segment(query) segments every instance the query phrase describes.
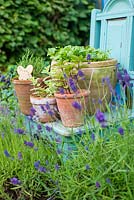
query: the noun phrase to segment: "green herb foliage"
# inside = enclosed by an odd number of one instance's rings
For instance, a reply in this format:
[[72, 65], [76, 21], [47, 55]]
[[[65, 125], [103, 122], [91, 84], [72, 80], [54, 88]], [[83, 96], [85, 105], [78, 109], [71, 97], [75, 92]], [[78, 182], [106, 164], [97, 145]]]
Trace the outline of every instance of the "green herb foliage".
[[[92, 199], [96, 200], [107, 199], [118, 199], [122, 200], [127, 199], [133, 199], [134, 193], [133, 187], [134, 171], [134, 156], [133, 152], [134, 146], [134, 121], [129, 119], [127, 114], [123, 115], [118, 123], [113, 123], [107, 128], [102, 128], [98, 126], [91, 131], [85, 124], [85, 133], [76, 136], [75, 134], [68, 138], [55, 134], [52, 130], [46, 134], [46, 129], [36, 129], [36, 136], [38, 136], [38, 140], [33, 137], [28, 131], [22, 115], [16, 110], [14, 110], [14, 114], [5, 106], [0, 113], [0, 161], [0, 198], [9, 199], [15, 199], [19, 198], [24, 199], [46, 199], [50, 198], [66, 200], [83, 199]], [[22, 184], [14, 185], [12, 184], [10, 179], [14, 177], [18, 178]], [[35, 145], [32, 147], [25, 145], [25, 141], [30, 141]], [[44, 167], [44, 172], [39, 166], [35, 166], [35, 162], [40, 161], [40, 166]], [[124, 131], [122, 135], [118, 131], [119, 126], [123, 128]], [[20, 151], [21, 157], [17, 155]], [[33, 131], [33, 127], [29, 130]], [[91, 136], [94, 132], [94, 137]]]
[[37, 78], [42, 76], [42, 73], [41, 75], [43, 68], [44, 70], [45, 65], [44, 60], [42, 57], [34, 55], [34, 54], [30, 49], [26, 49], [24, 53], [17, 63], [18, 67], [19, 65], [24, 67], [25, 69], [28, 65], [32, 65], [33, 66], [33, 70], [32, 75]]

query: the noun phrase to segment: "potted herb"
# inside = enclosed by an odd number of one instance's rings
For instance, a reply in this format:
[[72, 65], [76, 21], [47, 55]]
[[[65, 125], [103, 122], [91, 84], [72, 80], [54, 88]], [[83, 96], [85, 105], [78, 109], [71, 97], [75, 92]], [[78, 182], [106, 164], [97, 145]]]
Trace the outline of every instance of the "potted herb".
[[[74, 62], [76, 63], [69, 62], [68, 63], [64, 56], [64, 59], [53, 59], [56, 60], [56, 66], [52, 66], [51, 69], [50, 74], [52, 78], [53, 82], [55, 86], [55, 92], [54, 94], [56, 98], [58, 108], [62, 122], [65, 127], [77, 127], [83, 125], [86, 113], [86, 107], [88, 100], [89, 92], [88, 90], [79, 88], [78, 82], [84, 79], [84, 75], [79, 64], [79, 63]], [[50, 56], [50, 51], [54, 49], [50, 49], [48, 53]]]
[[[99, 49], [96, 49], [89, 46], [73, 46], [69, 45], [62, 48], [53, 48], [49, 49], [48, 54], [52, 60], [51, 67], [54, 72], [54, 74], [59, 73], [59, 69], [66, 73], [66, 70], [71, 68], [71, 70], [81, 69], [85, 76], [85, 80], [83, 81], [82, 79], [78, 81], [78, 84], [81, 89], [88, 89], [90, 92], [88, 108], [88, 113], [93, 115], [98, 107], [100, 109], [105, 112], [107, 104], [110, 100], [111, 96], [112, 88], [114, 88], [116, 83], [116, 67], [117, 61], [114, 59], [110, 59], [109, 56], [109, 51], [104, 52]], [[66, 68], [68, 65], [67, 69]]]
[[32, 81], [34, 87], [32, 90], [32, 95], [30, 95], [30, 102], [31, 102], [33, 107], [35, 110], [35, 114], [39, 119], [39, 121], [43, 123], [55, 121], [58, 116], [57, 106], [55, 97], [54, 96], [54, 87], [53, 82], [51, 79], [51, 77], [47, 76], [47, 77], [43, 79], [43, 81], [37, 78], [38, 79], [33, 78]]
[[31, 89], [33, 88], [31, 79], [33, 76], [36, 77], [40, 77], [41, 75], [41, 71], [43, 70], [44, 66], [44, 62], [43, 58], [35, 56], [29, 49], [26, 49], [25, 53], [22, 56], [17, 64], [17, 66], [18, 66], [16, 71], [18, 74], [17, 73], [17, 78], [14, 79], [13, 82], [16, 93], [20, 107], [22, 113], [26, 115], [29, 115], [30, 113], [30, 109], [32, 105], [31, 106], [30, 99]]

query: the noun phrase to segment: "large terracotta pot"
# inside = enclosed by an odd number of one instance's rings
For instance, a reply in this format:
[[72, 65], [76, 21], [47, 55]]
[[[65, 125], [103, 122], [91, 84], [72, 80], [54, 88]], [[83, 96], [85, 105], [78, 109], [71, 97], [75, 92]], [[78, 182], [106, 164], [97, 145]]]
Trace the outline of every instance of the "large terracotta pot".
[[[83, 63], [82, 66], [82, 70], [85, 75], [85, 80], [83, 81], [79, 81], [79, 84], [80, 88], [85, 89], [89, 89], [90, 91], [89, 102], [88, 107], [88, 111], [91, 115], [95, 113], [97, 109], [100, 109], [102, 111], [106, 111], [107, 106], [112, 96], [111, 89], [115, 87], [116, 83], [116, 67], [117, 61], [113, 59], [111, 59], [111, 60], [95, 62], [93, 62], [89, 64], [87, 63]], [[105, 79], [106, 77], [106, 81]], [[110, 83], [109, 81], [110, 79]]]
[[30, 98], [30, 100], [36, 112], [36, 116], [39, 117], [39, 121], [43, 123], [55, 121], [58, 116], [58, 111], [56, 101], [57, 100], [53, 97], [44, 97], [44, 98], [31, 95]]
[[[88, 100], [89, 92], [86, 90], [81, 90], [77, 95], [75, 94], [64, 94], [56, 93], [55, 95], [57, 103], [57, 104], [59, 111], [62, 122], [65, 127], [78, 127], [84, 124], [84, 115], [85, 117], [87, 107], [86, 106], [88, 102]], [[81, 109], [77, 108], [73, 106], [74, 102], [77, 102], [80, 106], [81, 104]]]
[[30, 115], [30, 109], [32, 106], [32, 104], [30, 102], [30, 94], [32, 94], [31, 89], [33, 88], [32, 83], [30, 80], [20, 80], [14, 79], [13, 82], [16, 93], [20, 107], [21, 112], [26, 115]]

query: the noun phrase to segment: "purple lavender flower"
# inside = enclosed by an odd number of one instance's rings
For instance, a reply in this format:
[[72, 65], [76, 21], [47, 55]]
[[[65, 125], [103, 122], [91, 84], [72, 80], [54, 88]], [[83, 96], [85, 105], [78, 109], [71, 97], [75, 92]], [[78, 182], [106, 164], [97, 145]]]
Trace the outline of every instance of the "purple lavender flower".
[[91, 138], [94, 142], [95, 140], [95, 134], [93, 132], [91, 135]]
[[30, 111], [30, 116], [33, 117], [36, 113], [36, 111], [33, 106], [32, 108], [31, 106]]
[[58, 162], [55, 166], [55, 170], [59, 171], [58, 170], [60, 169], [60, 165], [59, 167]]
[[50, 117], [54, 116], [54, 112], [52, 110], [49, 110], [47, 111], [48, 115], [52, 116]]
[[20, 128], [14, 130], [15, 132], [16, 133], [22, 135], [24, 134], [24, 130]]
[[63, 75], [65, 79], [67, 79], [67, 75], [64, 73]]
[[99, 110], [98, 109], [95, 115], [96, 118], [99, 123], [104, 123], [106, 121], [105, 118], [104, 113]]
[[43, 112], [46, 112], [46, 110], [43, 105], [40, 105], [41, 108]]
[[10, 179], [11, 184], [16, 185], [22, 184], [21, 183], [21, 182], [18, 178], [14, 177]]
[[46, 109], [49, 110], [50, 110], [50, 104], [47, 102], [45, 105]]
[[39, 124], [38, 123], [37, 128], [40, 132], [42, 130], [42, 126]]
[[55, 139], [56, 143], [61, 143], [62, 142], [61, 137], [60, 139], [59, 137]]
[[68, 146], [68, 151], [72, 151], [72, 147], [70, 146]]
[[117, 79], [121, 81], [123, 80], [123, 77], [121, 72], [117, 72]]
[[64, 88], [60, 88], [59, 90], [60, 94], [62, 94], [63, 96], [64, 92]]
[[84, 77], [85, 76], [83, 72], [81, 72], [83, 71], [79, 69], [77, 75], [80, 77]]
[[96, 188], [100, 188], [101, 186], [99, 182], [97, 181], [95, 185], [96, 185]]
[[124, 76], [124, 82], [128, 84], [129, 83], [131, 79], [129, 75], [129, 74], [126, 73]]
[[1, 75], [0, 80], [1, 82], [5, 82], [6, 81], [6, 77], [3, 75]]
[[39, 160], [35, 162], [34, 165], [35, 168], [38, 169], [40, 165], [40, 161]]
[[78, 133], [80, 136], [83, 134], [83, 131], [80, 129], [79, 128]]
[[118, 131], [120, 135], [124, 135], [124, 130], [121, 126], [120, 128], [119, 126]]
[[57, 151], [56, 151], [59, 156], [62, 152], [62, 150], [61, 149], [57, 149]]
[[87, 56], [87, 57], [88, 62], [91, 58], [91, 55], [89, 53]]
[[38, 171], [46, 173], [47, 171], [47, 169], [45, 167], [41, 166], [39, 166]]
[[111, 182], [109, 178], [106, 178], [106, 181], [109, 185]]
[[33, 148], [34, 147], [34, 143], [33, 143], [29, 141], [24, 141], [24, 143], [25, 145], [30, 147]]
[[52, 127], [51, 127], [47, 125], [46, 126], [45, 125], [46, 131], [51, 132], [52, 131]]
[[87, 164], [85, 167], [86, 170], [90, 170], [90, 166]]
[[20, 152], [18, 152], [18, 159], [20, 160], [24, 159], [22, 157], [22, 153]]
[[68, 82], [69, 86], [73, 92], [77, 92], [77, 87], [73, 79], [71, 78], [69, 78]]
[[100, 99], [98, 99], [98, 103], [101, 105], [102, 104], [102, 100]]
[[81, 111], [82, 107], [83, 106], [79, 105], [81, 104], [76, 101], [75, 100], [72, 104], [73, 107], [80, 111]]
[[4, 150], [4, 153], [6, 157], [11, 157], [11, 156], [7, 150]]

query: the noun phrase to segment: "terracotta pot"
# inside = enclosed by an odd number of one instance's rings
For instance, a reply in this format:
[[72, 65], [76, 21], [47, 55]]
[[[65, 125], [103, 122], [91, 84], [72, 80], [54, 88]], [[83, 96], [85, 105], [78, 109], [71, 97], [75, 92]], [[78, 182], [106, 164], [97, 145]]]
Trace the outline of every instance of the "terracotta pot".
[[91, 115], [95, 113], [97, 109], [100, 109], [102, 111], [106, 111], [106, 108], [110, 100], [112, 95], [109, 87], [107, 83], [105, 82], [104, 85], [102, 81], [104, 77], [109, 77], [110, 83], [113, 88], [115, 87], [116, 83], [116, 67], [117, 61], [115, 60], [109, 60], [107, 61], [93, 62], [89, 64], [88, 63], [84, 63], [82, 70], [85, 75], [85, 80], [83, 81], [79, 81], [79, 87], [83, 89], [88, 89], [90, 90], [90, 94], [88, 107], [88, 111]]
[[[102, 84], [102, 79], [106, 77], [109, 77], [111, 85], [114, 88], [116, 84], [116, 68], [117, 60], [113, 59], [110, 59], [105, 61], [90, 62], [92, 63], [84, 62], [78, 64], [85, 75], [85, 80], [83, 81], [84, 80], [79, 81], [79, 87], [82, 89], [90, 90], [90, 94], [88, 104], [88, 112], [91, 116], [92, 115], [97, 111], [95, 110], [99, 109], [102, 111], [106, 111], [106, 109], [112, 95], [107, 84]], [[52, 61], [51, 66], [51, 68], [57, 67], [57, 63], [56, 61]], [[74, 68], [76, 65], [78, 65], [74, 63]], [[90, 89], [89, 87], [90, 84]]]
[[[86, 106], [88, 102], [88, 100], [89, 92], [85, 90], [81, 90], [77, 95], [75, 94], [62, 94], [56, 93], [55, 95], [57, 103], [57, 104], [61, 118], [62, 122], [65, 127], [78, 127], [84, 124], [84, 115], [85, 117], [87, 107]], [[73, 107], [72, 103], [75, 103], [73, 102], [78, 102], [81, 106], [81, 110], [74, 107]]]
[[[39, 121], [43, 123], [55, 121], [57, 116], [58, 111], [57, 108], [56, 99], [53, 97], [47, 97], [43, 98], [41, 97], [37, 97], [32, 95], [30, 96], [30, 100], [32, 104], [32, 105], [36, 111], [36, 116], [40, 117], [39, 118]], [[49, 109], [47, 108], [50, 107]], [[47, 105], [48, 103], [48, 107]]]
[[32, 83], [30, 80], [19, 80], [15, 79], [17, 80], [13, 80], [13, 82], [16, 93], [20, 107], [21, 112], [26, 115], [30, 115], [30, 109], [32, 106], [32, 104], [30, 102], [30, 94], [32, 94], [31, 89], [33, 88]]

